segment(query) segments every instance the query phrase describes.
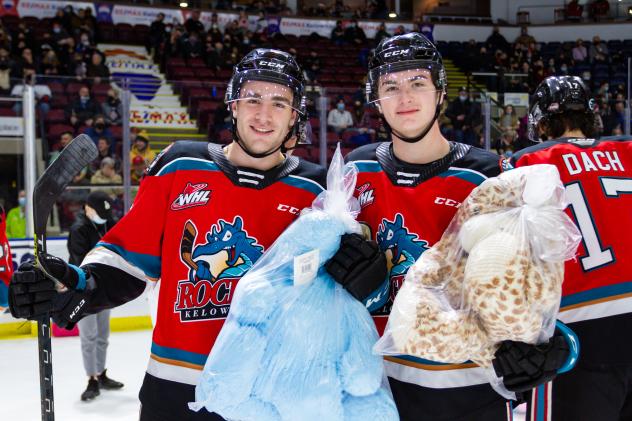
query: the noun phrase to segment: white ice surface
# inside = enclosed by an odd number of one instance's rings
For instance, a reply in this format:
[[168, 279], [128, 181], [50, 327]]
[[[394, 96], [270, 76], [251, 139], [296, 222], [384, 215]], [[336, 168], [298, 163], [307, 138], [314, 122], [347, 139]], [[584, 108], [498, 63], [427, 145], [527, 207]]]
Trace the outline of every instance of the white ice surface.
[[[116, 391], [101, 390], [101, 395], [91, 402], [82, 402], [79, 397], [87, 385], [87, 379], [82, 365], [79, 337], [52, 338], [52, 346], [55, 412], [55, 421], [138, 421], [139, 406], [138, 393], [140, 388], [149, 357], [151, 342], [151, 330], [111, 333], [106, 366], [108, 376], [125, 384], [123, 389]], [[0, 341], [0, 421], [40, 421], [40, 401], [37, 350], [37, 338]]]

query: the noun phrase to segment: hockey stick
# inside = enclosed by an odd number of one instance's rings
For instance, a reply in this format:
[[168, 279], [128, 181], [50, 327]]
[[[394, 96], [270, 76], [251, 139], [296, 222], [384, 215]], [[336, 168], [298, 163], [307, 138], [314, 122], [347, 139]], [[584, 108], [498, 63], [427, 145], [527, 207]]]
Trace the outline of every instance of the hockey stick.
[[192, 252], [194, 243], [197, 233], [196, 229], [190, 220], [185, 225], [181, 242], [180, 248], [182, 260], [189, 266], [194, 270], [198, 270], [198, 265], [193, 261], [192, 256]]
[[[46, 252], [46, 228], [49, 215], [57, 199], [67, 186], [81, 170], [98, 156], [97, 148], [91, 138], [83, 134], [77, 137], [63, 149], [55, 161], [50, 165], [36, 182], [33, 193], [33, 214], [36, 261], [39, 267], [39, 254]], [[50, 316], [47, 315], [38, 320], [38, 341], [41, 409], [42, 421], [54, 421], [54, 409], [52, 367], [52, 352], [50, 330]]]

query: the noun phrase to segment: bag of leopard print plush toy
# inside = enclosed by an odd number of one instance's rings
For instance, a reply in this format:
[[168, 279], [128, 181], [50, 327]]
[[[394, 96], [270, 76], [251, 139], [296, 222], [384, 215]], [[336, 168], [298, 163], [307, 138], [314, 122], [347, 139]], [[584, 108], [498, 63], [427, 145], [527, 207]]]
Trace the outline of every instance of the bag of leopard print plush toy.
[[[374, 348], [376, 352], [386, 355], [410, 355], [443, 363], [460, 363], [470, 360], [483, 367], [489, 367], [500, 342], [510, 340], [535, 344], [546, 341], [552, 336], [560, 303], [565, 261], [574, 257], [581, 237], [579, 231], [564, 211], [567, 204], [557, 168], [551, 165], [535, 165], [512, 170], [485, 181], [472, 192], [460, 207], [441, 239], [422, 255], [407, 273], [404, 284], [396, 296], [385, 332]], [[490, 383], [499, 383], [490, 369]]]

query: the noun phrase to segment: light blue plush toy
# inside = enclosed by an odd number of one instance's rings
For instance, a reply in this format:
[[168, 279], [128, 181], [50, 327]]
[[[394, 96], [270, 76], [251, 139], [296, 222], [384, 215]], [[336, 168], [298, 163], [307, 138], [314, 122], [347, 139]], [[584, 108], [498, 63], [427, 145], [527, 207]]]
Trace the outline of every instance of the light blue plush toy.
[[[355, 173], [352, 167], [345, 167], [338, 150], [328, 173], [328, 190], [315, 200], [312, 209], [300, 216], [277, 240], [238, 284], [228, 317], [208, 359], [196, 390], [196, 401], [189, 406], [196, 411], [205, 408], [230, 420], [285, 421], [357, 421], [370, 419], [382, 421], [399, 420], [398, 415], [384, 376], [382, 358], [371, 353], [378, 336], [367, 309], [331, 278], [323, 267], [338, 249], [342, 234], [359, 230], [353, 213], [357, 205], [352, 197], [355, 181]], [[304, 265], [295, 265], [295, 258], [312, 253], [313, 275], [295, 274], [294, 270], [305, 270]]]

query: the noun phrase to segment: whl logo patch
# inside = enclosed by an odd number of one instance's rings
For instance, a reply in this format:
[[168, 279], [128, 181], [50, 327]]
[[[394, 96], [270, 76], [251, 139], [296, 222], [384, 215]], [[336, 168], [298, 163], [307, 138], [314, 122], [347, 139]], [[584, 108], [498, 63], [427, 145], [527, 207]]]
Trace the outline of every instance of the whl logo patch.
[[206, 205], [210, 199], [211, 194], [211, 190], [204, 190], [208, 185], [205, 183], [194, 184], [188, 183], [184, 190], [174, 201], [171, 205], [171, 210], [177, 211], [193, 207]]
[[370, 205], [375, 201], [374, 188], [368, 183], [363, 184], [363, 185], [356, 188], [358, 200], [361, 207], [362, 208]]

